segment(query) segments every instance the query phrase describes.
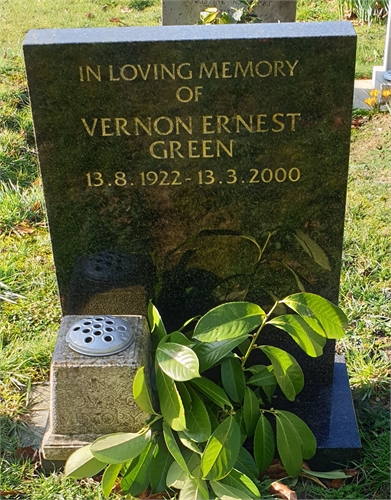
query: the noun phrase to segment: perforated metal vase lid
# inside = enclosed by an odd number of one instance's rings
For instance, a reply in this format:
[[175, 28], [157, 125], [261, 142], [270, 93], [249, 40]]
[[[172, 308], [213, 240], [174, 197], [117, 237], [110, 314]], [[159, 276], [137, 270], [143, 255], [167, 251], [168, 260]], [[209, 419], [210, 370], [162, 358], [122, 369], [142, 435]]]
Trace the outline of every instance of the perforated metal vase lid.
[[69, 344], [70, 348], [79, 353], [89, 356], [104, 356], [118, 353], [130, 346], [134, 340], [134, 334], [128, 322], [118, 317], [112, 316], [85, 316], [71, 326], [66, 335], [66, 340]]

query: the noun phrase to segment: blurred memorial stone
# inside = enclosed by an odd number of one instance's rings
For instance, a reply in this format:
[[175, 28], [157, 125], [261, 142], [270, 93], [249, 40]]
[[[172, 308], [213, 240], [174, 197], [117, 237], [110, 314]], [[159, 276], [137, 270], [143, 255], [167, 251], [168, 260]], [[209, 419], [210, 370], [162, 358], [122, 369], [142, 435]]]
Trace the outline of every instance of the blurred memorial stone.
[[[350, 23], [264, 23], [249, 25], [50, 30], [30, 31], [23, 44], [40, 164], [63, 314], [144, 314], [149, 298], [157, 305], [169, 330], [178, 329], [184, 321], [223, 302], [237, 300], [253, 301], [268, 309], [276, 298], [302, 290], [319, 294], [336, 303], [338, 299], [348, 167], [356, 37]], [[324, 411], [323, 435], [317, 435], [320, 448], [344, 449], [351, 458], [359, 446], [359, 440], [333, 442], [334, 393], [338, 395], [338, 411], [347, 418], [338, 421], [340, 433], [348, 435], [340, 421], [356, 430], [345, 365], [334, 362], [334, 342], [328, 342], [322, 357], [314, 360], [301, 352], [294, 342], [274, 330], [267, 333], [264, 341], [289, 350], [303, 367], [307, 384], [313, 384], [315, 393], [306, 395], [308, 401], [317, 400]], [[333, 378], [339, 369], [343, 377]]]
[[[240, 0], [162, 0], [162, 25], [189, 25], [196, 24], [200, 18], [200, 12], [208, 7], [214, 7], [222, 11], [230, 12], [231, 9], [242, 9], [244, 6]], [[296, 17], [296, 0], [260, 0], [254, 9], [254, 13], [265, 23], [290, 22], [294, 22]]]

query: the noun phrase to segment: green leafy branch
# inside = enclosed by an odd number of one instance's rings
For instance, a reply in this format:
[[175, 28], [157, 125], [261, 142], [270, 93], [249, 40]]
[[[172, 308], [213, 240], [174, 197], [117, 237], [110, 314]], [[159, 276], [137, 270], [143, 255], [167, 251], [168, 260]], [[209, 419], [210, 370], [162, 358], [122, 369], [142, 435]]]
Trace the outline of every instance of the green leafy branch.
[[[288, 400], [293, 401], [304, 385], [303, 372], [294, 357], [280, 348], [259, 344], [265, 325], [271, 325], [287, 332], [308, 356], [316, 357], [321, 355], [327, 339], [337, 339], [342, 337], [347, 320], [342, 310], [325, 299], [311, 293], [297, 293], [275, 303], [268, 313], [256, 304], [245, 302], [230, 302], [214, 308], [198, 320], [193, 330], [185, 334], [179, 331], [168, 334], [156, 308], [151, 304], [149, 308], [149, 319], [155, 351], [154, 375], [156, 380], [156, 398], [151, 392], [144, 366], [138, 370], [133, 383], [133, 396], [141, 410], [151, 415], [145, 427], [137, 433], [118, 433], [98, 438], [95, 442], [74, 452], [67, 462], [65, 471], [67, 475], [76, 478], [94, 475], [104, 468], [102, 487], [104, 495], [108, 497], [117, 477], [121, 476], [121, 490], [136, 496], [148, 487], [153, 493], [169, 489], [180, 490], [179, 499], [207, 500], [212, 496], [219, 498], [260, 498], [260, 476], [268, 467], [277, 452], [288, 474], [295, 478], [301, 473], [303, 459], [310, 459], [316, 453], [316, 439], [307, 424], [293, 413], [271, 407], [272, 396], [278, 386]], [[271, 364], [247, 366], [250, 354], [259, 348]], [[289, 308], [293, 313], [276, 316], [277, 307], [282, 304]], [[254, 450], [252, 455], [247, 448]]]

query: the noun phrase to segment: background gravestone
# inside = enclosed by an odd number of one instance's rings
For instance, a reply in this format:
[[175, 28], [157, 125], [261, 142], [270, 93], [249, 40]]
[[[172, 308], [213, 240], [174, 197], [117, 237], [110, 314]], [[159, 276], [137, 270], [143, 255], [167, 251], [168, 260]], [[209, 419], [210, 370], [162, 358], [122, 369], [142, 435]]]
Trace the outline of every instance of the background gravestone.
[[[304, 289], [338, 302], [348, 164], [356, 37], [350, 23], [282, 24], [131, 28], [30, 31], [25, 40], [24, 49], [34, 122], [61, 302], [64, 314], [145, 314], [149, 298], [157, 305], [169, 330], [178, 329], [184, 321], [225, 301], [240, 300], [254, 301], [266, 309], [278, 298]], [[317, 393], [304, 395], [299, 406], [317, 399], [325, 418], [314, 417], [314, 426], [319, 425], [318, 444], [327, 448], [335, 395], [347, 405], [347, 414], [339, 402], [337, 410], [356, 433], [346, 369], [333, 386], [334, 342], [328, 342], [322, 357], [314, 360], [302, 353], [293, 341], [270, 329], [264, 341], [289, 350], [303, 367], [306, 383], [318, 385]], [[352, 443], [332, 443], [332, 448], [357, 448], [357, 440]]]
[[[200, 18], [200, 12], [208, 7], [215, 7], [222, 11], [228, 11], [232, 7], [238, 9], [243, 8], [243, 4], [238, 0], [162, 0], [162, 25], [188, 25], [197, 24]], [[265, 23], [290, 22], [294, 22], [296, 17], [296, 0], [260, 0], [254, 10], [254, 13]]]

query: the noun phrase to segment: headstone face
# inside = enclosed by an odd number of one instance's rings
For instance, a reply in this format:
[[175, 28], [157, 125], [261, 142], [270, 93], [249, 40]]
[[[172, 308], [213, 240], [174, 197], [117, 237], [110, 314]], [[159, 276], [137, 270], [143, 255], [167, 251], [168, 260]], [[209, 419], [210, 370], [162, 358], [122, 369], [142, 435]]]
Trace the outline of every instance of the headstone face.
[[[268, 309], [275, 299], [304, 289], [338, 301], [348, 163], [356, 36], [350, 23], [288, 23], [247, 25], [30, 31], [23, 44], [40, 162], [63, 314], [145, 314], [147, 301], [153, 297], [170, 331], [181, 326], [184, 321], [225, 301], [240, 300], [253, 301]], [[332, 383], [334, 346], [330, 341], [322, 358], [314, 360], [298, 353], [294, 342], [281, 341], [303, 364], [307, 383]], [[280, 342], [279, 333], [270, 331], [268, 342]]]
[[[200, 18], [200, 12], [208, 7], [215, 7], [222, 11], [229, 11], [230, 8], [238, 9], [243, 8], [243, 4], [238, 0], [162, 0], [162, 25], [196, 25]], [[296, 17], [296, 0], [260, 0], [254, 10], [254, 13], [265, 23], [290, 22], [294, 22]]]
[[85, 316], [65, 316], [61, 324], [51, 365], [50, 388], [50, 405], [48, 426], [42, 442], [42, 448], [45, 460], [54, 461], [64, 461], [77, 448], [92, 441], [101, 435], [117, 432], [139, 432], [149, 415], [142, 411], [134, 400], [132, 392], [133, 381], [138, 369], [144, 365], [149, 384], [150, 356], [150, 332], [145, 318], [138, 316], [122, 317], [130, 326], [135, 339], [131, 346], [119, 353], [100, 357], [81, 354], [69, 348], [66, 336], [71, 326], [82, 320]]

